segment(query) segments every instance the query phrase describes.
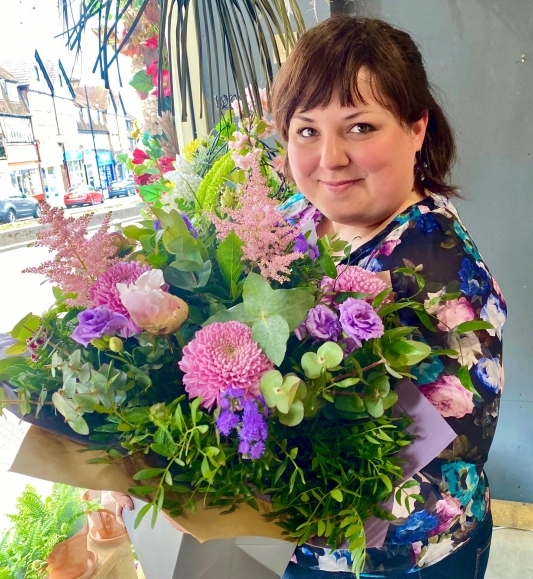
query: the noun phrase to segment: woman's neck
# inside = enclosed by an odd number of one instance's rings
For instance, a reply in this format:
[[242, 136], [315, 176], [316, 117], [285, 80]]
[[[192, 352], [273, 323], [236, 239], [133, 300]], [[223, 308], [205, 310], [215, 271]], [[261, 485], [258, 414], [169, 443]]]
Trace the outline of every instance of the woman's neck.
[[412, 205], [426, 198], [427, 193], [413, 190], [407, 199], [388, 217], [380, 222], [369, 225], [359, 224], [346, 224], [336, 223], [324, 218], [321, 223], [318, 232], [319, 236], [336, 234], [338, 238], [352, 244], [352, 251], [356, 250], [364, 244], [371, 240], [382, 231], [399, 215]]

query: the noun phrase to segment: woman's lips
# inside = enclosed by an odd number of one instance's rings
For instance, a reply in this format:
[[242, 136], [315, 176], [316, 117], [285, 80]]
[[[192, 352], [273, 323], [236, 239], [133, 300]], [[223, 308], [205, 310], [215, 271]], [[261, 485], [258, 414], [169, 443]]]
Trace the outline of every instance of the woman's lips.
[[349, 180], [329, 182], [327, 181], [321, 181], [322, 185], [331, 192], [336, 193], [341, 193], [345, 192], [351, 188], [359, 179], [355, 180]]

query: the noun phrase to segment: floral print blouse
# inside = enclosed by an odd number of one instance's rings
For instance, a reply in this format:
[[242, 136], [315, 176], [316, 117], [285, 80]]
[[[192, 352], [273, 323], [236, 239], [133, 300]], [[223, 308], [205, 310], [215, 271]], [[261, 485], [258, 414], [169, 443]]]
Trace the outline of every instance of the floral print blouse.
[[[365, 575], [379, 577], [381, 572], [409, 573], [436, 563], [463, 545], [471, 538], [490, 508], [488, 484], [483, 470], [495, 432], [504, 377], [502, 362], [502, 327], [506, 318], [505, 300], [451, 202], [443, 196], [432, 194], [399, 215], [384, 231], [352, 253], [349, 263], [374, 271], [391, 271], [395, 299], [416, 296], [428, 313], [436, 316], [439, 321], [436, 333], [420, 328], [424, 339], [434, 348], [455, 350], [460, 354], [430, 358], [416, 373], [416, 385], [456, 432], [457, 437], [449, 447], [415, 476], [409, 493], [420, 494], [425, 502], [411, 501], [409, 510], [395, 502], [393, 513], [397, 518], [390, 525], [383, 547], [367, 549]], [[308, 568], [310, 578], [313, 570], [351, 572], [350, 553], [304, 546], [297, 549], [293, 561]], [[468, 331], [457, 338], [445, 329], [473, 319], [491, 322], [495, 329]], [[477, 395], [463, 388], [457, 376], [460, 366], [467, 366]], [[412, 275], [392, 273], [396, 268], [414, 268], [425, 280], [424, 290], [418, 294], [418, 285]], [[432, 298], [448, 292], [460, 293], [460, 297], [437, 305]], [[416, 317], [402, 320], [405, 324], [422, 326]]]

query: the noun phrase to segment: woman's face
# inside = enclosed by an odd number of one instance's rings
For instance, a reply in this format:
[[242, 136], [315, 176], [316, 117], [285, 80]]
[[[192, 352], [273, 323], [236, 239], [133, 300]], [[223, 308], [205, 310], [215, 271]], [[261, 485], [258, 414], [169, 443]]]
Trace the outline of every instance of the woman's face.
[[288, 156], [292, 173], [298, 188], [325, 216], [335, 223], [350, 226], [368, 227], [382, 222], [398, 212], [413, 195], [415, 153], [421, 149], [427, 123], [427, 114], [410, 128], [403, 127], [395, 116], [376, 101], [367, 80], [362, 79], [359, 83], [360, 91], [367, 105], [359, 104], [353, 107], [342, 107], [336, 94], [325, 108], [317, 108], [304, 112], [297, 110], [290, 123], [288, 142]]

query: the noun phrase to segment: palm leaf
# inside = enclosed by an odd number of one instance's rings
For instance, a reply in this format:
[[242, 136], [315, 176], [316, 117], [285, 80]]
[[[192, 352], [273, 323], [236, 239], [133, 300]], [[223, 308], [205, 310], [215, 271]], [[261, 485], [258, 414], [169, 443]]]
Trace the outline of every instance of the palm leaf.
[[[305, 28], [303, 18], [296, 0], [158, 0], [161, 11], [159, 51], [166, 45], [177, 78], [171, 77], [173, 92], [179, 94], [183, 122], [190, 116], [195, 119], [194, 101], [207, 102], [208, 111], [200, 110], [200, 116], [209, 115], [211, 124], [222, 113], [221, 95], [235, 94], [242, 102], [245, 115], [249, 113], [245, 92], [246, 87], [251, 86], [258, 112], [262, 113], [258, 91], [261, 81], [270, 86], [276, 68], [281, 62], [276, 40], [278, 34], [287, 53]], [[97, 33], [101, 47], [92, 72], [98, 70], [108, 89], [110, 68], [117, 65], [118, 53], [127, 43], [147, 8], [150, 0], [81, 0], [78, 13], [73, 13], [71, 0], [58, 0], [64, 24], [65, 44], [78, 55], [81, 51], [83, 35], [98, 20]], [[137, 15], [122, 41], [118, 41], [119, 24], [126, 11], [133, 8], [137, 10]], [[191, 78], [191, 63], [198, 60], [203, 68], [199, 85], [194, 87]], [[160, 69], [158, 81], [161, 108], [165, 108]], [[190, 35], [196, 36], [196, 53], [192, 54], [190, 48]]]

